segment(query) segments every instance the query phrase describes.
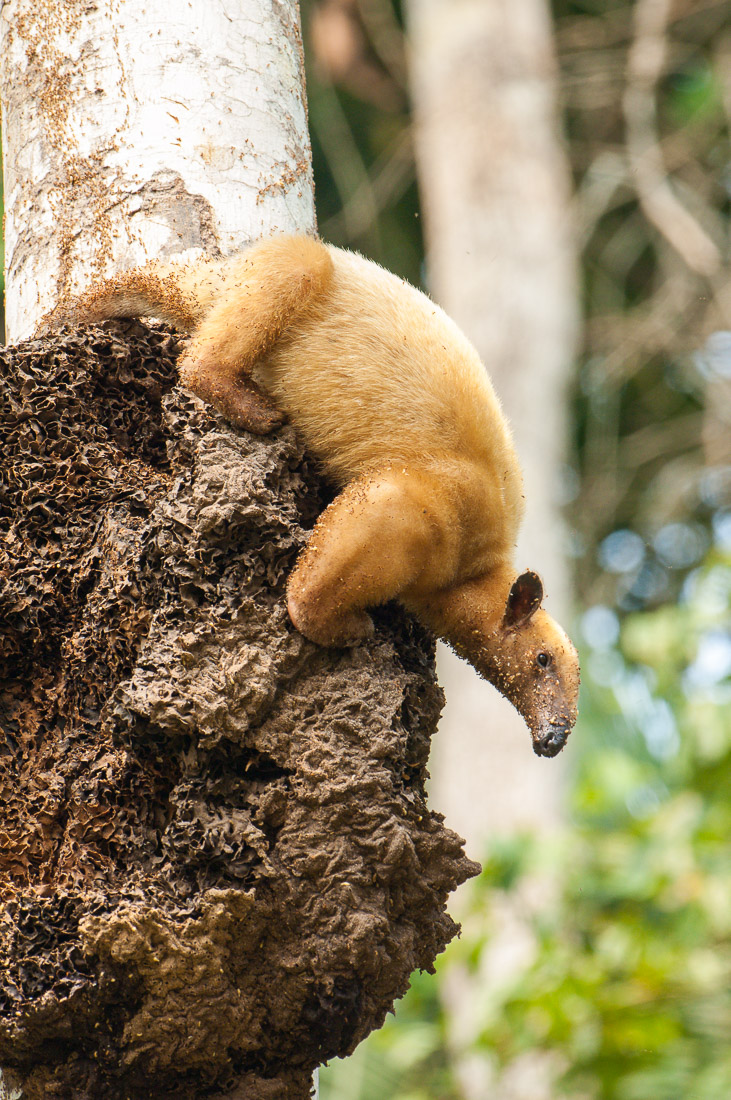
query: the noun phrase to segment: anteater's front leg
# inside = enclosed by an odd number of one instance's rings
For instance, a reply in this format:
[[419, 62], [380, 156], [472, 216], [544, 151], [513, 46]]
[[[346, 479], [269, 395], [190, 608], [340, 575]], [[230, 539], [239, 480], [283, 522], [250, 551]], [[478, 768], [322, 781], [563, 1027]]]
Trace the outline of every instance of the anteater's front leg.
[[453, 577], [459, 552], [456, 517], [447, 493], [432, 472], [416, 468], [408, 470], [384, 470], [350, 483], [318, 519], [308, 544], [299, 559], [288, 583], [288, 610], [293, 623], [306, 637], [323, 645], [346, 645], [360, 642], [371, 635], [374, 627], [366, 609], [421, 588], [439, 587]]

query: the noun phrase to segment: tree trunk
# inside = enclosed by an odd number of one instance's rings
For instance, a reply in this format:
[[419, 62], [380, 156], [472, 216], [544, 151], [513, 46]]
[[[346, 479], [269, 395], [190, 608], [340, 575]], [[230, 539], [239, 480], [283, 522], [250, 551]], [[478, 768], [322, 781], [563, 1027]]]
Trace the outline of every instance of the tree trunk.
[[[556, 114], [556, 77], [549, 12], [545, 0], [468, 0], [409, 0], [412, 87], [416, 129], [416, 145], [431, 291], [475, 343], [491, 375], [512, 426], [525, 477], [526, 515], [516, 565], [533, 568], [543, 576], [549, 611], [565, 623], [568, 609], [568, 584], [562, 549], [563, 525], [558, 501], [566, 437], [566, 392], [577, 328], [576, 258], [569, 227], [569, 175], [559, 141]], [[444, 809], [447, 820], [467, 838], [468, 850], [480, 855], [491, 837], [528, 827], [542, 833], [560, 824], [564, 770], [560, 759], [548, 761], [532, 756], [522, 720], [489, 685], [479, 682], [472, 671], [442, 646], [438, 663], [448, 699], [433, 757], [432, 799]], [[551, 1100], [553, 1067], [530, 1052], [496, 1080], [488, 1060], [473, 1053], [484, 986], [516, 979], [535, 954], [529, 919], [540, 909], [552, 884], [537, 875], [520, 897], [508, 896], [491, 909], [490, 942], [475, 978], [455, 964], [447, 970], [441, 987], [448, 1018], [448, 1039], [464, 1100]]]
[[[174, 384], [178, 338], [162, 327], [126, 322], [71, 332], [5, 350], [1, 375], [0, 612], [0, 1054], [7, 1089], [20, 1087], [25, 1100], [185, 1098], [304, 1098], [318, 1062], [353, 1049], [402, 994], [414, 967], [427, 968], [457, 929], [444, 910], [448, 891], [477, 869], [425, 802], [426, 760], [440, 705], [431, 641], [411, 618], [393, 608], [378, 615], [375, 641], [355, 650], [323, 650], [306, 641], [289, 623], [284, 602], [285, 579], [327, 494], [288, 427], [265, 439], [235, 431]], [[296, 5], [280, 0], [243, 4], [233, 20], [224, 4], [148, 5], [141, 39], [139, 5], [87, 7], [5, 3], [3, 48], [9, 217], [8, 280], [10, 331], [25, 334], [60, 293], [152, 255], [228, 252], [264, 232], [314, 228]]]
[[[492, 377], [512, 426], [525, 475], [526, 511], [517, 565], [536, 569], [544, 578], [549, 611], [565, 621], [568, 600], [559, 495], [566, 440], [566, 389], [572, 362], [577, 324], [576, 259], [570, 235], [568, 171], [559, 142], [556, 115], [556, 78], [548, 10], [543, 0], [462, 0], [458, 12], [448, 0], [411, 0], [408, 4], [417, 159], [424, 215], [430, 291], [475, 343]], [[531, 757], [522, 721], [497, 693], [445, 651], [441, 665], [448, 698], [435, 765], [434, 790], [450, 821], [475, 845], [483, 844], [490, 833], [523, 825], [546, 825], [560, 817], [561, 765]]]
[[6, 0], [1, 17], [8, 338], [21, 339], [30, 334], [40, 316], [64, 294], [98, 278], [158, 257], [230, 254], [262, 236], [279, 231], [314, 231], [315, 221], [298, 0], [238, 0], [232, 7], [223, 0], [155, 0], [87, 5], [70, 0]]

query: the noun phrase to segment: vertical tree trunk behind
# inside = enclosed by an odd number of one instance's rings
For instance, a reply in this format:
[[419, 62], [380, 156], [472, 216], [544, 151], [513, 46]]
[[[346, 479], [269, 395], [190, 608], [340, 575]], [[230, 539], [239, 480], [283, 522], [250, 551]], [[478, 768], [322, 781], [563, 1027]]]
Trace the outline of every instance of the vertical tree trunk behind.
[[[477, 870], [425, 802], [426, 761], [440, 706], [431, 641], [406, 614], [383, 612], [373, 642], [356, 650], [320, 650], [294, 631], [285, 610], [285, 581], [325, 498], [289, 426], [263, 440], [235, 431], [175, 385], [176, 338], [158, 326], [111, 323], [5, 349], [0, 382], [0, 1064], [27, 1100], [199, 1100], [305, 1100], [318, 1062], [353, 1049], [402, 995], [414, 968], [427, 968], [457, 929], [445, 911], [447, 892]], [[153, 256], [227, 253], [266, 233], [315, 228], [296, 0], [101, 2], [9, 0], [2, 8], [9, 329], [14, 338], [25, 336], [58, 295]]]
[[[566, 439], [566, 388], [572, 364], [577, 327], [576, 260], [569, 230], [569, 179], [559, 140], [556, 113], [556, 75], [548, 10], [544, 0], [464, 0], [456, 7], [447, 0], [412, 0], [408, 3], [417, 158], [424, 213], [430, 291], [473, 340], [487, 366], [511, 422], [525, 474], [527, 510], [516, 564], [536, 569], [543, 576], [549, 609], [565, 620], [568, 600], [558, 499]], [[448, 703], [443, 719], [433, 788], [450, 821], [475, 845], [493, 831], [555, 820], [560, 813], [561, 763], [533, 758], [520, 717], [488, 686], [477, 682], [472, 672], [446, 652], [442, 664]]]
[[[564, 622], [568, 613], [568, 585], [562, 550], [562, 521], [558, 501], [566, 434], [566, 393], [577, 331], [576, 259], [568, 225], [569, 176], [559, 140], [556, 112], [556, 73], [547, 0], [408, 0], [417, 161], [424, 214], [430, 290], [473, 340], [492, 376], [512, 426], [524, 470], [527, 510], [516, 565], [536, 569], [543, 577], [549, 609]], [[489, 837], [522, 828], [551, 829], [560, 823], [564, 769], [562, 759], [547, 761], [533, 757], [523, 723], [501, 697], [447, 650], [441, 649], [439, 671], [448, 698], [433, 756], [431, 796], [466, 839], [473, 855], [480, 855]], [[476, 984], [454, 965], [447, 973], [443, 990], [449, 1018], [449, 1040], [465, 1100], [552, 1100], [550, 1067], [530, 1055], [495, 1080], [486, 1062], [469, 1053], [479, 1021], [480, 986], [513, 978], [532, 958], [533, 944], [526, 917], [545, 894], [546, 883], [533, 882], [530, 897], [507, 900], [503, 911], [491, 913], [491, 949], [483, 954], [483, 968]]]

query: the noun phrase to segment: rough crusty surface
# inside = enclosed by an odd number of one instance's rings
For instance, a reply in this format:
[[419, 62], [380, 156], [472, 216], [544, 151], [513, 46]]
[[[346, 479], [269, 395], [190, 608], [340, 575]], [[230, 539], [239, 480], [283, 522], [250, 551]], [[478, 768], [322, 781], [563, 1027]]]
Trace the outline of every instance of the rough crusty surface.
[[478, 869], [424, 800], [427, 756], [442, 700], [435, 680], [432, 640], [397, 607], [378, 614], [376, 639], [364, 648], [320, 650], [293, 630], [282, 602], [286, 577], [324, 499], [289, 427], [262, 440], [233, 430], [173, 384], [177, 339], [163, 328], [111, 323], [2, 352], [0, 534], [0, 1064], [22, 1083], [26, 1099], [306, 1098], [314, 1066], [353, 1049], [402, 995], [414, 968], [428, 968], [457, 929], [444, 910], [448, 892]]

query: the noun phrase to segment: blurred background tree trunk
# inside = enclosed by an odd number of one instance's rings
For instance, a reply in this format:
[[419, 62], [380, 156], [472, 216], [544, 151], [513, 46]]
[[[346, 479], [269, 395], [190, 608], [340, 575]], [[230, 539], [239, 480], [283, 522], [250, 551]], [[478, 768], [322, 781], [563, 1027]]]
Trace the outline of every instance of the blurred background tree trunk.
[[[568, 626], [570, 602], [561, 507], [561, 483], [567, 443], [567, 390], [573, 367], [578, 327], [577, 260], [569, 219], [569, 169], [560, 138], [557, 111], [557, 77], [550, 12], [546, 0], [461, 0], [408, 0], [410, 55], [417, 169], [422, 203], [429, 291], [472, 339], [491, 375], [512, 427], [524, 472], [527, 506], [516, 566], [535, 568], [543, 577], [550, 612]], [[549, 763], [532, 755], [523, 721], [509, 705], [450, 651], [441, 646], [438, 664], [447, 699], [432, 757], [432, 797], [476, 857], [486, 851], [489, 839], [528, 827], [551, 831], [560, 823], [565, 779], [563, 757]], [[474, 1040], [474, 999], [482, 982], [498, 983], [533, 959], [533, 939], [526, 929], [530, 912], [539, 903], [546, 884], [534, 883], [534, 897], [514, 898], [496, 918], [484, 972], [475, 985], [461, 967], [452, 967], [441, 989], [459, 1084], [467, 1100], [552, 1100], [541, 1058], [522, 1059], [496, 1082], [485, 1059], [470, 1059], [465, 1052]]]
[[[576, 253], [570, 232], [568, 167], [560, 138], [556, 104], [557, 80], [550, 16], [545, 0], [463, 0], [457, 8], [447, 0], [409, 0], [410, 51], [417, 163], [422, 200], [429, 291], [472, 339], [484, 360], [511, 423], [524, 471], [527, 509], [516, 565], [535, 568], [543, 577], [549, 609], [564, 623], [569, 612], [569, 587], [564, 557], [561, 482], [567, 435], [567, 388], [574, 360], [578, 323]], [[434, 762], [434, 798], [475, 849], [492, 833], [530, 824], [551, 825], [560, 813], [562, 763], [533, 758], [523, 723], [509, 705], [446, 650], [440, 660], [448, 700]]]

